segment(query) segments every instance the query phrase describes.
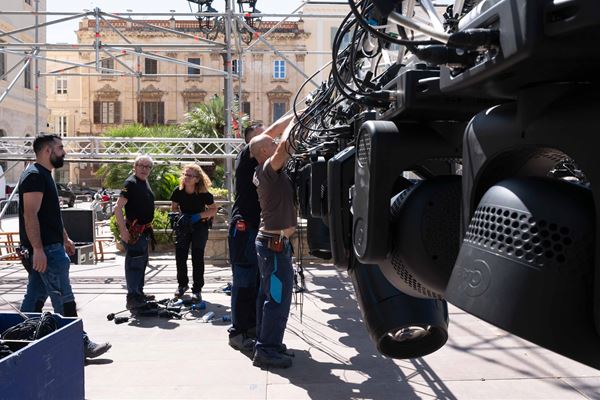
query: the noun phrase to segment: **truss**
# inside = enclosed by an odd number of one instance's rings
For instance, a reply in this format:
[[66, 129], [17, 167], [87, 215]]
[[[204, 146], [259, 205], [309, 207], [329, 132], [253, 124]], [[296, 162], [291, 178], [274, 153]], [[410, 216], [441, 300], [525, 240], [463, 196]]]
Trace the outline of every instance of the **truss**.
[[[131, 76], [137, 78], [138, 95], [144, 73], [121, 62], [123, 56], [154, 58], [166, 62], [204, 70], [203, 75], [224, 78], [224, 102], [225, 139], [145, 138], [67, 137], [62, 139], [67, 148], [67, 160], [73, 162], [129, 162], [140, 153], [149, 154], [159, 162], [183, 162], [196, 161], [201, 163], [219, 159], [225, 159], [226, 185], [231, 194], [233, 185], [233, 168], [232, 161], [244, 144], [241, 139], [233, 139], [232, 119], [232, 103], [234, 99], [233, 82], [238, 81], [238, 97], [242, 98], [242, 82], [232, 70], [232, 57], [235, 53], [241, 62], [247, 54], [271, 52], [282, 58], [303, 77], [308, 78], [304, 70], [285, 55], [299, 51], [304, 54], [313, 53], [303, 50], [281, 51], [267, 41], [267, 37], [289, 18], [344, 18], [345, 15], [304, 14], [300, 11], [304, 4], [311, 2], [303, 0], [291, 14], [235, 13], [233, 9], [234, 0], [225, 0], [225, 13], [108, 13], [96, 8], [92, 11], [76, 12], [39, 12], [39, 0], [33, 0], [35, 7], [35, 24], [8, 31], [0, 30], [0, 52], [20, 56], [22, 60], [12, 68], [21, 68], [0, 96], [0, 103], [7, 95], [28, 66], [33, 63], [35, 87], [39, 86], [39, 79], [45, 76]], [[39, 28], [83, 17], [95, 18], [95, 43], [61, 44], [43, 43], [39, 41]], [[219, 17], [223, 19], [223, 42], [208, 40], [199, 36], [198, 32], [187, 29], [175, 30], [152, 21], [132, 20], [135, 16], [152, 17]], [[158, 53], [191, 48], [197, 51], [223, 54], [224, 62], [223, 71], [176, 59]], [[32, 160], [31, 138], [3, 137], [0, 141], [0, 160], [13, 161]], [[123, 22], [134, 24], [141, 29], [158, 31], [173, 35], [179, 39], [171, 43], [131, 43], [122, 31]], [[93, 62], [81, 63], [50, 58], [49, 52], [63, 50], [96, 53]], [[251, 26], [246, 23], [246, 17], [276, 17], [282, 19], [267, 32], [260, 34]], [[105, 23], [121, 39], [112, 44], [101, 40], [100, 23]], [[55, 71], [39, 71], [39, 60], [53, 61], [64, 65]], [[102, 67], [102, 60], [110, 58], [126, 69], [119, 71]], [[242, 44], [240, 26], [252, 33], [255, 40], [246, 46]], [[26, 31], [34, 31], [34, 43], [25, 43], [14, 35]], [[39, 132], [39, 93], [35, 90], [35, 132]], [[31, 11], [14, 11], [0, 10], [0, 15], [31, 15]], [[40, 22], [38, 16], [63, 16], [53, 21]], [[340, 1], [315, 1], [319, 4], [341, 4]], [[171, 76], [159, 73], [152, 76]], [[318, 88], [316, 81], [308, 80]], [[1, 79], [14, 69], [9, 69]]]
[[[103, 137], [64, 137], [62, 140], [67, 154], [66, 161], [95, 162], [131, 162], [138, 154], [147, 154], [157, 161], [170, 162], [185, 162], [220, 159], [234, 159], [245, 144], [244, 139], [230, 138], [127, 138]], [[32, 139], [28, 137], [3, 137], [0, 141], [0, 160], [19, 161], [36, 159], [32, 150]]]

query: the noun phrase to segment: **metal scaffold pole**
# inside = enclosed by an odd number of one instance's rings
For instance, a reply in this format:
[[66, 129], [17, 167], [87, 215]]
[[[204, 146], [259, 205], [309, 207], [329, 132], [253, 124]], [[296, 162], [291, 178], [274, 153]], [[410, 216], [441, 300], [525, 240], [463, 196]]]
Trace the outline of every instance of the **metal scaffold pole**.
[[[35, 135], [40, 134], [39, 123], [39, 72], [39, 59], [36, 57], [34, 61], [34, 68], [35, 74], [34, 78], [35, 100]], [[35, 40], [37, 44], [39, 41], [39, 0], [35, 0]], [[39, 52], [39, 48], [35, 47], [34, 53], [36, 54]]]
[[[224, 54], [225, 60], [225, 72], [226, 74], [224, 90], [225, 136], [227, 138], [232, 138], [232, 112], [233, 96], [232, 73], [232, 55], [231, 50], [232, 12], [230, 0], [225, 0], [226, 13], [225, 20], [225, 40], [226, 50]], [[231, 159], [227, 159], [225, 171], [226, 175], [226, 184], [228, 192], [228, 200], [232, 201], [233, 183], [233, 164]], [[228, 147], [226, 147], [226, 152], [230, 151]]]

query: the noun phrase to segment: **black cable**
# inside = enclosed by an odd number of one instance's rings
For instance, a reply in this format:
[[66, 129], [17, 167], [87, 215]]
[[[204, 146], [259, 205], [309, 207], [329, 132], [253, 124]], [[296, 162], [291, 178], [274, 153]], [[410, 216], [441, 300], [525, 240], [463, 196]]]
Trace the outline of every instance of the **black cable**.
[[[410, 49], [410, 47], [418, 45], [438, 44], [441, 42], [434, 40], [421, 41], [401, 39], [397, 39], [385, 34], [370, 26], [361, 16], [356, 4], [353, 0], [348, 0], [351, 10], [359, 24], [366, 30], [370, 32], [376, 36], [386, 41], [397, 44], [405, 46]], [[363, 3], [367, 2], [367, 0], [363, 0], [358, 4], [362, 6]]]
[[32, 317], [12, 327], [7, 329], [2, 333], [1, 338], [5, 340], [37, 340], [53, 332], [57, 329], [57, 325], [52, 313], [46, 312], [39, 317]]

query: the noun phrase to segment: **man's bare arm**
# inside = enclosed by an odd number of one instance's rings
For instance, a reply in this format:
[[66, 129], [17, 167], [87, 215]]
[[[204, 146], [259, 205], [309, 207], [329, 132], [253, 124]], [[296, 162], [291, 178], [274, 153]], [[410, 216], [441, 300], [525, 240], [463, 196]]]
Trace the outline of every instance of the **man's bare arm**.
[[282, 135], [281, 140], [276, 149], [274, 154], [270, 159], [270, 164], [272, 168], [276, 171], [281, 170], [293, 152], [293, 149], [289, 143], [288, 140], [289, 135], [295, 124], [295, 120], [291, 120], [286, 127]]
[[281, 135], [292, 120], [295, 114], [291, 113], [287, 115], [280, 118], [268, 127], [263, 133], [273, 138], [277, 137]]
[[34, 250], [42, 250], [43, 246], [41, 238], [39, 220], [37, 215], [39, 211], [43, 197], [43, 192], [28, 192], [23, 194], [24, 217], [26, 233], [28, 239], [31, 245]]
[[123, 212], [124, 207], [128, 200], [127, 198], [123, 197], [119, 197], [116, 203], [114, 212], [121, 239], [126, 242], [130, 241], [129, 240], [129, 233], [126, 226], [125, 218]]
[[26, 234], [31, 246], [33, 250], [32, 262], [34, 270], [42, 273], [46, 271], [47, 265], [47, 258], [44, 252], [41, 237], [38, 215], [43, 197], [43, 192], [26, 192], [23, 196], [24, 219]]

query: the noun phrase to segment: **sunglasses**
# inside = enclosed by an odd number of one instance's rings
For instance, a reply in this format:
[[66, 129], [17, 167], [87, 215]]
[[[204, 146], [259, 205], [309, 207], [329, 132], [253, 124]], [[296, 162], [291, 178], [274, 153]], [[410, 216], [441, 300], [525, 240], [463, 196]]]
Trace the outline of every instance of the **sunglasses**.
[[193, 174], [185, 173], [183, 173], [182, 176], [192, 178], [197, 178], [198, 176]]

